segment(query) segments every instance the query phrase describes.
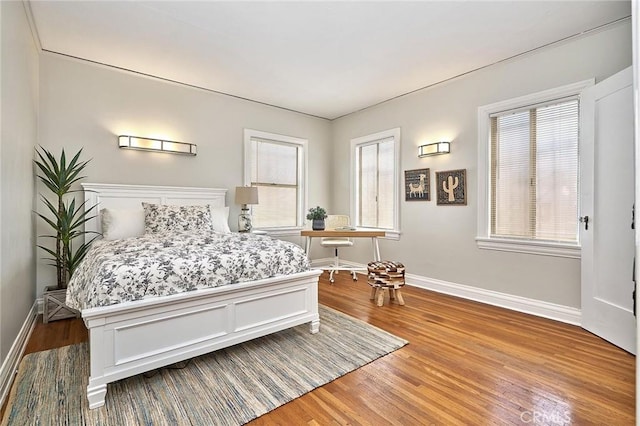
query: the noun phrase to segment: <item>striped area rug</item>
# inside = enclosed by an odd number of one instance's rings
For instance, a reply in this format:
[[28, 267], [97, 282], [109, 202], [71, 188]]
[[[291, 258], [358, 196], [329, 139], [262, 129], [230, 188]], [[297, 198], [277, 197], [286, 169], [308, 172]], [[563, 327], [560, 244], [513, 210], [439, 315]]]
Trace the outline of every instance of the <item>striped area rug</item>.
[[85, 394], [89, 372], [88, 348], [85, 343], [27, 355], [21, 362], [17, 378], [12, 390], [2, 425], [241, 425], [304, 394], [405, 345], [406, 341], [363, 322], [320, 305], [321, 331], [315, 335], [309, 333], [307, 324], [192, 359], [183, 369], [160, 369], [153, 375], [140, 375], [109, 384], [105, 406], [90, 411]]

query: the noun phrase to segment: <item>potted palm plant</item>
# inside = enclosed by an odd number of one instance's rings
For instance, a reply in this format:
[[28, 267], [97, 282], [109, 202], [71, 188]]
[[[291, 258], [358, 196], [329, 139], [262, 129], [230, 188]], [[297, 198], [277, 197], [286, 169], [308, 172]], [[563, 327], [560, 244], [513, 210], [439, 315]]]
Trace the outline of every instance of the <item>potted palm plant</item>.
[[[42, 147], [36, 150], [38, 158], [34, 160], [39, 172], [36, 176], [54, 196], [54, 202], [41, 194], [42, 200], [46, 208], [46, 214], [35, 212], [51, 229], [52, 233], [41, 237], [53, 239], [55, 243], [55, 249], [42, 245], [37, 245], [49, 255], [46, 259], [50, 261], [51, 265], [56, 267], [57, 282], [55, 287], [46, 287], [44, 297], [44, 312], [43, 319], [45, 323], [52, 320], [78, 316], [78, 312], [69, 308], [64, 304], [67, 284], [69, 279], [78, 265], [84, 258], [93, 239], [87, 241], [83, 238], [88, 232], [84, 231], [84, 223], [96, 216], [90, 216], [95, 206], [86, 207], [84, 201], [77, 206], [71, 187], [85, 177], [80, 175], [89, 161], [80, 161], [81, 149], [68, 162], [63, 148], [59, 159]], [[73, 246], [79, 240], [79, 245]]]
[[312, 220], [312, 230], [325, 230], [325, 218], [327, 217], [326, 210], [318, 205], [317, 207], [311, 208], [308, 213], [306, 217], [308, 220]]

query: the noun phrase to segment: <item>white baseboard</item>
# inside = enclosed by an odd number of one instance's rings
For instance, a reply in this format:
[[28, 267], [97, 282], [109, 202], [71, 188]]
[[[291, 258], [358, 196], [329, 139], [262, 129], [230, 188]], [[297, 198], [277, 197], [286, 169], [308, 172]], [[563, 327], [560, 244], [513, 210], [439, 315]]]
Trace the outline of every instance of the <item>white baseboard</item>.
[[480, 288], [444, 281], [411, 274], [407, 274], [405, 277], [406, 284], [454, 296], [500, 307], [555, 320], [566, 323], [579, 326], [581, 323], [581, 311], [575, 308], [543, 301], [497, 292]]
[[[405, 279], [406, 284], [412, 286], [483, 303], [554, 320], [573, 325], [581, 325], [581, 310], [576, 308], [528, 298], [493, 291], [479, 288], [435, 279], [412, 274], [406, 274]], [[324, 266], [332, 262], [334, 258], [325, 258], [312, 260], [312, 267], [316, 268]], [[348, 266], [361, 267], [366, 271], [366, 265], [340, 260]]]
[[[318, 269], [326, 269], [330, 267], [334, 262], [334, 257], [326, 258], [315, 259], [311, 261], [311, 267]], [[364, 271], [356, 271], [359, 273], [365, 274], [367, 269], [366, 265], [364, 265], [354, 262], [344, 260], [340, 258], [340, 264], [349, 267], [362, 268]]]
[[3, 405], [8, 395], [15, 376], [17, 372], [19, 364], [26, 347], [27, 342], [36, 323], [38, 312], [38, 304], [36, 300], [32, 306], [26, 318], [20, 331], [0, 368], [0, 406]]

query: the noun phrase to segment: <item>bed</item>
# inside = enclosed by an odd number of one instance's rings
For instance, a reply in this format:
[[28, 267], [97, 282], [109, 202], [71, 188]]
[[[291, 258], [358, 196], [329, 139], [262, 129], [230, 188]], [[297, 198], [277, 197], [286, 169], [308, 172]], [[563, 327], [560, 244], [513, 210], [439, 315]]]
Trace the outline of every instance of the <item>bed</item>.
[[[318, 295], [317, 291], [319, 270], [304, 271], [234, 283], [224, 283], [212, 288], [201, 288], [164, 295], [141, 295], [135, 300], [117, 300], [95, 297], [93, 303], [80, 306], [81, 314], [89, 333], [90, 371], [87, 393], [90, 408], [96, 408], [105, 404], [107, 384], [122, 379], [308, 322], [311, 334], [319, 332]], [[144, 203], [169, 206], [207, 206], [224, 210], [226, 189], [84, 183], [83, 187], [85, 200], [88, 206], [97, 205], [96, 212], [134, 210]], [[103, 214], [97, 215], [84, 226], [87, 231], [102, 232]], [[271, 237], [247, 235], [243, 239], [257, 238], [267, 239]]]

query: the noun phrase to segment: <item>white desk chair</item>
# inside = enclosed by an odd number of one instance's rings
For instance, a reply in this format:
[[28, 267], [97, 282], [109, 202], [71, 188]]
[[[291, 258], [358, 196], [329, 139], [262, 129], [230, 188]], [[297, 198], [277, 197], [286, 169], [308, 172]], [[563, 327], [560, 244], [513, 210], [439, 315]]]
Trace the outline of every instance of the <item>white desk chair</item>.
[[[320, 244], [324, 247], [333, 247], [335, 250], [334, 264], [331, 266], [335, 269], [330, 269], [330, 274], [329, 278], [331, 284], [335, 282], [333, 275], [338, 273], [340, 267], [338, 251], [339, 247], [351, 247], [354, 243], [350, 238], [344, 237], [323, 237]], [[325, 229], [330, 230], [342, 227], [346, 227], [350, 226], [350, 219], [348, 215], [328, 215], [325, 221]], [[352, 277], [354, 281], [357, 281], [357, 276], [355, 271], [351, 271]]]

